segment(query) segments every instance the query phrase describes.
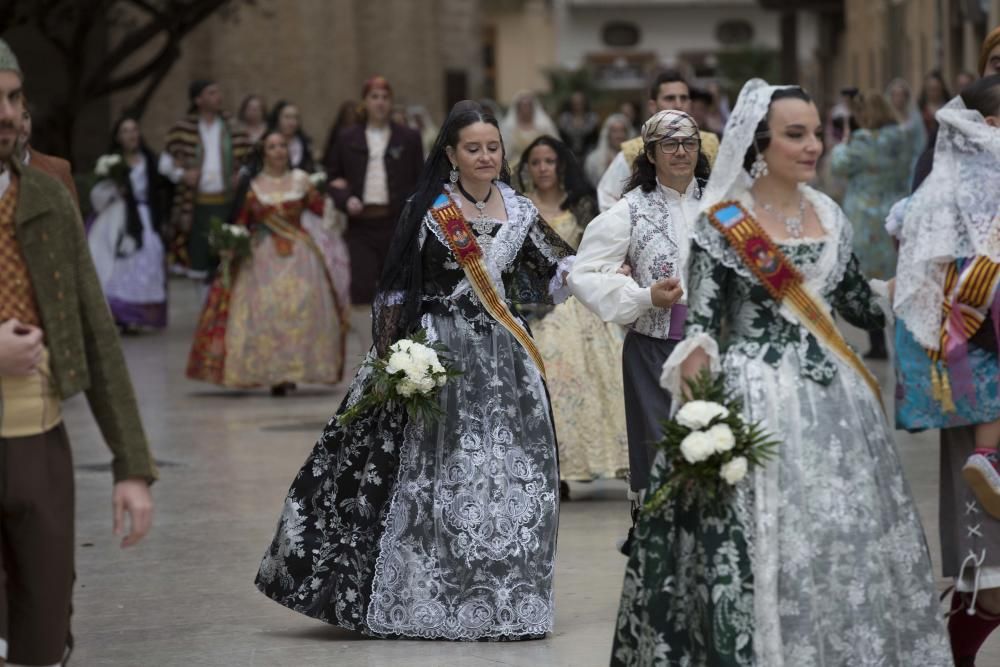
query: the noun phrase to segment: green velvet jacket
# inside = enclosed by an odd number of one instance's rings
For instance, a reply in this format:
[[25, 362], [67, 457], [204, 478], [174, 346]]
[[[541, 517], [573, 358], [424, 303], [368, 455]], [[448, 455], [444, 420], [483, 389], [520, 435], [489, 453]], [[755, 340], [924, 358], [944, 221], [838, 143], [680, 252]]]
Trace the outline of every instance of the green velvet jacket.
[[51, 360], [52, 380], [59, 395], [64, 400], [84, 391], [101, 432], [113, 454], [113, 473], [116, 482], [130, 477], [156, 480], [157, 472], [141, 422], [137, 403], [113, 320], [97, 277], [78, 210], [65, 187], [55, 179], [35, 169], [13, 164], [20, 177], [15, 222], [17, 239], [24, 257], [33, 287]]

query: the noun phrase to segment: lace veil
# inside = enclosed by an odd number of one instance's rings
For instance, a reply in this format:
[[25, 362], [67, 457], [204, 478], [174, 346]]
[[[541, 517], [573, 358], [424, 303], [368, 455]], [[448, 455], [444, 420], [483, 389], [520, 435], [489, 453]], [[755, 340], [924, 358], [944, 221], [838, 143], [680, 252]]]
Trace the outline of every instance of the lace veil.
[[793, 86], [772, 86], [762, 79], [756, 78], [747, 82], [742, 89], [727, 123], [714, 168], [706, 186], [702, 201], [700, 212], [704, 212], [721, 201], [740, 198], [752, 185], [752, 180], [743, 167], [745, 155], [754, 142], [756, 130], [759, 124], [767, 115], [773, 94], [777, 91]]
[[967, 108], [959, 96], [936, 113], [939, 127], [932, 172], [912, 196], [897, 205], [890, 214], [890, 223], [899, 225], [900, 246], [896, 280], [894, 310], [921, 345], [929, 349], [938, 349], [939, 342], [944, 279], [948, 264], [959, 258], [985, 256], [995, 262], [1000, 261], [1000, 130], [987, 125], [981, 113]]

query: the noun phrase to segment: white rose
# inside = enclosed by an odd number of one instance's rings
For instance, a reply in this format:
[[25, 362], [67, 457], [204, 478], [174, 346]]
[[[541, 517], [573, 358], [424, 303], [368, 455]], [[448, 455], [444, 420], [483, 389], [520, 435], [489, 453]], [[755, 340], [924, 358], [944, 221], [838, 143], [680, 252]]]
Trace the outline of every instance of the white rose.
[[427, 376], [418, 381], [416, 384], [421, 393], [426, 394], [433, 390], [436, 386], [436, 383], [433, 377]]
[[119, 164], [122, 160], [121, 156], [116, 153], [106, 156], [109, 159], [107, 160], [109, 165], [112, 166]]
[[392, 353], [388, 360], [386, 370], [389, 374], [394, 374], [400, 371], [408, 371], [408, 369], [412, 368], [412, 362], [408, 355], [404, 352], [398, 351]]
[[730, 451], [736, 444], [734, 435], [728, 425], [724, 424], [717, 424], [706, 431], [707, 436], [712, 440], [714, 452], [719, 453]]
[[431, 368], [433, 364], [437, 362], [437, 355], [431, 348], [415, 343], [409, 352], [417, 364], [427, 368]]
[[724, 464], [720, 471], [720, 477], [730, 485], [735, 485], [746, 476], [748, 468], [748, 463], [746, 457], [735, 457], [730, 461]]
[[442, 374], [436, 375], [436, 383], [438, 387], [442, 387], [446, 384], [448, 379], [446, 375]]
[[417, 390], [417, 386], [407, 378], [404, 378], [397, 386], [397, 392], [404, 397], [411, 397]]
[[680, 446], [682, 454], [686, 461], [693, 464], [703, 461], [710, 457], [714, 452], [714, 445], [707, 433], [700, 431], [695, 431], [686, 436], [682, 441]]
[[693, 430], [703, 429], [714, 419], [727, 417], [729, 413], [728, 409], [717, 403], [698, 400], [694, 400], [684, 404], [676, 414], [675, 419], [681, 425]]

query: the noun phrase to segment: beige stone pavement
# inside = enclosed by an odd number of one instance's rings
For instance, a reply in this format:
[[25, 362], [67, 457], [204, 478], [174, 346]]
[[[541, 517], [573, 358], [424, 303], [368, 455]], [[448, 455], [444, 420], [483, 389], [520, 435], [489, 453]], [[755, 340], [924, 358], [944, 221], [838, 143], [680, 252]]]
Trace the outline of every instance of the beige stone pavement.
[[[396, 665], [414, 667], [511, 665], [588, 667], [607, 664], [625, 559], [614, 550], [615, 541], [623, 536], [629, 521], [623, 483], [574, 484], [574, 499], [562, 507], [556, 576], [557, 629], [548, 640], [497, 644], [369, 640], [289, 611], [260, 595], [252, 585], [258, 562], [272, 535], [286, 490], [322, 427], [340, 401], [344, 387], [304, 389], [285, 399], [271, 398], [266, 391], [231, 392], [185, 380], [184, 368], [198, 301], [193, 286], [177, 281], [171, 283], [171, 325], [166, 333], [125, 338], [124, 344], [149, 435], [162, 466], [162, 479], [153, 489], [157, 505], [154, 532], [137, 548], [121, 551], [110, 533], [110, 479], [107, 453], [83, 399], [73, 399], [66, 408], [77, 464], [77, 584], [75, 600], [76, 667], [131, 666], [357, 666]], [[937, 563], [937, 447], [935, 434], [897, 439]], [[980, 659], [980, 667], [1000, 665], [1000, 637], [995, 637]], [[351, 354], [360, 354], [360, 341], [354, 337]]]

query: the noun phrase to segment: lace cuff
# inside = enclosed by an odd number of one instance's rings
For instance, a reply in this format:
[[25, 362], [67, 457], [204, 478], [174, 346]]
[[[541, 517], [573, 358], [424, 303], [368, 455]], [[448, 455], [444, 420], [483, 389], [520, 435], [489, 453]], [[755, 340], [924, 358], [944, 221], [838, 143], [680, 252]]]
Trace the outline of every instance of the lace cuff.
[[[709, 357], [710, 370], [714, 375], [721, 371], [720, 355], [717, 341], [706, 333], [697, 333], [687, 337], [676, 346], [664, 364], [660, 379], [660, 385], [674, 397], [678, 399], [682, 395], [681, 390], [684, 385], [681, 370], [681, 366], [694, 350], [701, 348]], [[679, 407], [679, 400], [675, 400], [673, 404]]]
[[880, 279], [869, 279], [869, 286], [873, 293], [878, 297], [888, 299], [889, 297], [888, 282]]
[[558, 262], [555, 273], [548, 286], [548, 291], [555, 305], [565, 302], [572, 293], [567, 278], [575, 262], [576, 256], [571, 255], [565, 257]]

